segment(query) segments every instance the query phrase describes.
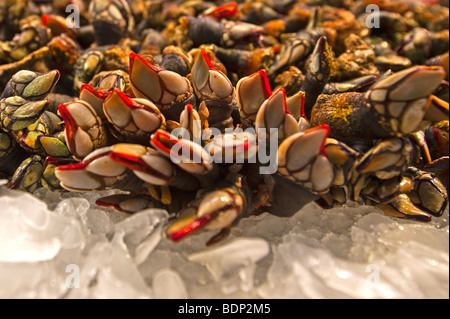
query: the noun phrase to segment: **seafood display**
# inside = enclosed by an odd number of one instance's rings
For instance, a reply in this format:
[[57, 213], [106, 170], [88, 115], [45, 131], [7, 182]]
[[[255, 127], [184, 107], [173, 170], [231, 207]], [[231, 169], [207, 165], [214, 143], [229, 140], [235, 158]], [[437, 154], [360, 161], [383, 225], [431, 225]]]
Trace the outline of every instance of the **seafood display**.
[[171, 217], [165, 235], [174, 242], [203, 230], [216, 232], [206, 245], [222, 241], [241, 218], [265, 212], [287, 219], [313, 201], [325, 210], [351, 202], [376, 206], [389, 216], [426, 222], [443, 214], [448, 205], [449, 140], [449, 64], [448, 1], [371, 1], [367, 0], [329, 1], [312, 0], [214, 1], [113, 0], [71, 1], [19, 1], [0, 3], [0, 178], [9, 179], [7, 187], [31, 192], [42, 186], [56, 192], [116, 189], [119, 193], [97, 199], [97, 205], [113, 207], [129, 215], [150, 207], [166, 209]]

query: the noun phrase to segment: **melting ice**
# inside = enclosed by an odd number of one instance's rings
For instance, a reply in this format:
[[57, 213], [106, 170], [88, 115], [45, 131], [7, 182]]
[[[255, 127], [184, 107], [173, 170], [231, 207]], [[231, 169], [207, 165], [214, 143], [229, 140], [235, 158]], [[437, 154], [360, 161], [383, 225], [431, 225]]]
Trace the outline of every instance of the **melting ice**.
[[162, 209], [148, 209], [129, 216], [95, 205], [96, 199], [112, 192], [54, 193], [39, 188], [33, 195], [0, 187], [0, 298], [275, 298], [449, 298], [449, 242], [448, 207], [444, 216], [429, 223], [419, 223], [389, 218], [373, 207], [354, 205], [325, 211], [314, 204], [308, 205], [291, 218], [286, 219], [264, 214], [241, 220], [225, 241], [208, 248], [204, 245], [212, 234], [205, 233], [190, 237], [180, 243], [172, 243], [162, 235], [170, 216]]

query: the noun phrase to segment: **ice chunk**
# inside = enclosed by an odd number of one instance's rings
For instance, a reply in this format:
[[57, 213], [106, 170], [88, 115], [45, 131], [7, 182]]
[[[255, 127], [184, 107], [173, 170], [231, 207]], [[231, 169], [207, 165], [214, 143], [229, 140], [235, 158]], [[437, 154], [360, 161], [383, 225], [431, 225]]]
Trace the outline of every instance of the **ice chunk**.
[[367, 264], [355, 263], [335, 258], [331, 253], [322, 248], [310, 247], [300, 243], [298, 236], [290, 235], [284, 243], [275, 248], [274, 262], [268, 274], [268, 282], [259, 288], [260, 295], [265, 298], [392, 298], [400, 296], [395, 288], [385, 283], [371, 284], [369, 275], [366, 271]]
[[188, 257], [189, 260], [200, 263], [207, 267], [216, 280], [220, 279], [224, 275], [243, 266], [255, 263], [269, 254], [270, 250], [270, 246], [268, 242], [259, 238], [238, 238], [228, 243], [193, 254]]
[[152, 283], [153, 293], [153, 297], [157, 299], [184, 299], [188, 298], [188, 294], [184, 283], [182, 279], [176, 271], [166, 268], [159, 271], [153, 276]]
[[145, 261], [145, 260], [158, 244], [162, 237], [162, 231], [168, 220], [168, 215], [167, 211], [160, 209], [147, 209], [134, 214], [123, 221], [115, 225], [115, 236], [122, 238], [124, 243], [138, 265]]
[[87, 218], [86, 213], [90, 207], [90, 203], [86, 199], [82, 198], [68, 198], [70, 199], [65, 199], [58, 203], [54, 211], [57, 214], [61, 216], [79, 218], [84, 222], [85, 222]]
[[328, 233], [323, 237], [321, 241], [324, 247], [325, 247], [331, 251], [335, 256], [342, 258], [348, 258], [351, 248], [353, 244], [352, 240], [347, 236], [341, 235], [337, 235], [334, 233], [329, 232], [331, 233]]
[[90, 203], [86, 199], [74, 197], [74, 198], [63, 199], [63, 200], [59, 202], [54, 210], [54, 213], [60, 216], [62, 216], [78, 221], [81, 227], [83, 234], [83, 238], [88, 234], [87, 223], [88, 218], [87, 214], [90, 207]]
[[8, 241], [2, 236], [0, 236], [0, 262], [33, 262], [49, 260], [53, 259], [58, 253], [61, 247], [61, 242], [55, 238], [51, 238], [34, 242], [32, 241], [22, 240], [16, 237], [11, 237]]
[[228, 293], [234, 292], [238, 283], [240, 290], [249, 291], [253, 288], [253, 279], [255, 267], [255, 263], [268, 255], [270, 251], [270, 245], [266, 240], [259, 238], [237, 238], [226, 244], [221, 245], [207, 250], [192, 254], [188, 257], [189, 261], [193, 261], [204, 265], [208, 270], [216, 281], [223, 280], [225, 284], [223, 288]]
[[84, 244], [84, 239], [81, 227], [78, 221], [55, 214], [48, 210], [46, 204], [28, 193], [8, 190], [0, 189], [0, 194], [3, 208], [0, 211], [0, 262], [35, 262], [53, 259], [61, 249], [65, 249], [82, 248]]
[[411, 242], [399, 248], [397, 252], [386, 258], [385, 265], [380, 270], [380, 281], [388, 282], [392, 285], [398, 287], [402, 294], [408, 298], [443, 298], [448, 299], [449, 293], [449, 257], [448, 252], [436, 250], [414, 241]]
[[373, 232], [375, 227], [378, 225], [383, 224], [394, 225], [395, 221], [391, 218], [383, 214], [380, 209], [380, 211], [378, 212], [374, 212], [364, 216], [358, 220], [355, 224], [355, 227], [357, 227], [365, 231], [369, 232]]
[[64, 272], [65, 268], [58, 263], [53, 261], [41, 261], [34, 263], [27, 262], [17, 263], [0, 263], [0, 298], [14, 299], [33, 298], [42, 298], [46, 299], [51, 298], [62, 298], [67, 290], [65, 283], [65, 277], [68, 275]]
[[113, 231], [114, 226], [112, 222], [108, 216], [105, 212], [99, 209], [90, 209], [87, 213], [87, 221], [86, 221], [88, 229], [89, 229], [91, 234], [108, 234]]
[[[95, 199], [115, 191], [78, 193], [49, 191], [41, 188], [33, 192], [42, 202], [25, 193], [0, 187], [0, 298], [282, 298], [449, 298], [449, 244], [448, 207], [442, 218], [435, 218], [429, 223], [421, 223], [388, 217], [375, 207], [351, 203], [343, 207], [326, 210], [311, 202], [291, 218], [280, 218], [266, 213], [243, 219], [231, 231], [229, 241], [204, 250], [204, 244], [212, 235], [207, 232], [197, 234], [177, 243], [162, 239], [162, 230], [167, 221], [167, 214], [160, 210], [144, 211], [130, 216], [105, 207], [95, 206]], [[65, 267], [73, 267], [79, 272], [68, 273]], [[72, 288], [67, 283], [78, 283], [80, 288]]]
[[151, 298], [151, 290], [146, 284], [133, 261], [122, 247], [115, 242], [101, 242], [94, 246], [90, 251], [84, 262], [80, 265], [75, 265], [79, 267], [79, 278], [77, 282], [80, 288], [70, 290], [67, 298], [85, 298], [108, 299], [126, 299]]
[[378, 227], [394, 227], [397, 223], [391, 218], [383, 214], [381, 210], [372, 212], [364, 216], [357, 220], [351, 230], [350, 235], [353, 244], [349, 256], [353, 261], [364, 262], [370, 262], [374, 260], [381, 259], [392, 251], [387, 245], [379, 241]]
[[394, 247], [400, 247], [406, 243], [415, 242], [422, 244], [428, 247], [448, 253], [449, 249], [448, 233], [442, 231], [427, 224], [424, 225], [410, 222], [402, 222], [402, 223], [394, 226], [385, 224], [379, 225], [375, 228], [378, 232], [379, 241], [387, 245]]
[[272, 215], [268, 213], [263, 213], [263, 214], [254, 216], [250, 216], [249, 218], [242, 219], [239, 223], [239, 227], [235, 229], [232, 229], [232, 233], [237, 237], [256, 237], [265, 239], [269, 241], [274, 241], [281, 237], [285, 234], [289, 232], [294, 224], [292, 222], [288, 222], [287, 223], [288, 219], [282, 218]]

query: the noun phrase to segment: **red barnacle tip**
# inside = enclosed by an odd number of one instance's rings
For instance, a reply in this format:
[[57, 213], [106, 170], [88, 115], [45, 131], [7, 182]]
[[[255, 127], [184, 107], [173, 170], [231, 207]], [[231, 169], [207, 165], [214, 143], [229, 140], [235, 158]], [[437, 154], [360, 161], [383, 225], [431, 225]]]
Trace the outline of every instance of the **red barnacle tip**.
[[163, 152], [167, 155], [169, 154], [173, 154], [172, 150], [172, 148], [174, 145], [179, 143], [178, 139], [175, 138], [170, 134], [162, 130], [158, 130], [152, 135], [151, 140], [151, 144], [155, 146], [159, 151]]
[[41, 18], [42, 23], [47, 27], [48, 27], [53, 30], [52, 31], [52, 32], [57, 31], [58, 35], [59, 34], [68, 30], [65, 19], [61, 16], [57, 15], [44, 14]]
[[133, 65], [134, 65], [136, 58], [146, 65], [146, 66], [150, 68], [155, 72], [159, 72], [163, 70], [165, 70], [164, 69], [154, 64], [150, 63], [147, 59], [140, 55], [133, 52], [131, 52], [129, 57], [130, 67], [130, 73], [131, 73]]
[[44, 167], [47, 164], [56, 164], [59, 162], [56, 159], [50, 156], [47, 156], [44, 162]]
[[145, 166], [145, 163], [139, 158], [135, 156], [118, 152], [113, 150], [114, 151], [110, 152], [108, 156], [113, 160], [133, 170], [140, 171], [144, 171], [143, 167]]
[[54, 79], [52, 85], [54, 85], [59, 81], [61, 73], [60, 72], [58, 69], [54, 69], [49, 72], [54, 72], [56, 73], [54, 77]]
[[114, 88], [112, 93], [114, 93], [118, 95], [128, 106], [136, 108], [136, 106], [134, 102], [133, 102], [129, 96], [128, 96], [123, 92], [117, 88]]
[[[51, 156], [47, 156], [45, 159], [44, 164], [45, 167], [47, 164], [58, 165], [68, 165], [72, 164], [73, 162], [72, 160], [64, 159], [57, 159]], [[70, 164], [68, 164], [69, 162]]]
[[277, 97], [275, 96], [281, 93], [282, 97], [284, 109], [284, 111], [287, 115], [288, 114], [292, 115], [288, 108], [287, 107], [286, 93], [284, 88], [279, 88], [278, 90], [273, 93], [270, 97], [270, 99]]
[[115, 96], [115, 95], [119, 97], [121, 101], [127, 105], [130, 108], [136, 109], [140, 107], [128, 96], [123, 92], [117, 88], [114, 88], [105, 99], [105, 103]]
[[304, 108], [305, 104], [305, 94], [304, 92], [302, 97], [301, 104], [301, 111], [300, 116], [306, 120], [307, 120], [307, 119]]
[[173, 241], [178, 241], [197, 230], [217, 216], [217, 214], [209, 214], [202, 217], [199, 217], [194, 219], [186, 225], [185, 225], [174, 231], [171, 231], [171, 227], [176, 228], [176, 223], [171, 226], [166, 232], [166, 235]]
[[97, 205], [103, 207], [111, 207], [118, 211], [123, 211], [120, 206], [119, 204], [105, 201], [103, 198], [100, 198], [95, 201], [96, 206]]
[[135, 60], [138, 55], [139, 54], [137, 54], [133, 52], [131, 52], [129, 56], [129, 73], [131, 77], [133, 67], [134, 65]]
[[62, 165], [55, 168], [57, 170], [63, 171], [76, 170], [84, 169], [89, 163], [87, 162], [80, 162], [78, 163], [70, 164], [66, 165]]
[[327, 156], [327, 154], [325, 150], [325, 146], [326, 140], [328, 137], [330, 133], [330, 127], [326, 124], [322, 124], [322, 125], [312, 128], [315, 129], [322, 129], [326, 131], [326, 133], [323, 139], [321, 146], [320, 151], [322, 155]]
[[130, 66], [131, 66], [133, 62], [134, 64], [135, 57], [136, 59], [137, 54], [133, 52], [131, 52], [129, 56]]
[[76, 35], [73, 30], [66, 25], [66, 22], [64, 17], [58, 15], [54, 15], [44, 14], [41, 18], [43, 25], [49, 28], [54, 36], [57, 36], [63, 33], [67, 34], [68, 35], [72, 38], [76, 38]]
[[[47, 167], [48, 165], [52, 165], [56, 166], [55, 169], [59, 169], [57, 168], [60, 167], [74, 165], [74, 161], [70, 159], [57, 159], [53, 157], [49, 156], [48, 155], [45, 159], [44, 163], [44, 167]], [[83, 163], [83, 165], [79, 165], [79, 168], [82, 169], [87, 165], [87, 163]], [[60, 170], [64, 170], [64, 167], [63, 169]], [[68, 171], [70, 169], [69, 167]], [[76, 163], [79, 164], [81, 163]]]
[[203, 49], [200, 51], [203, 57], [203, 58], [208, 66], [210, 70], [214, 70], [220, 73], [223, 73], [217, 69], [212, 63], [207, 53]]
[[83, 83], [80, 88], [80, 96], [82, 92], [86, 90], [95, 95], [96, 93], [95, 89], [93, 87], [86, 83]]
[[110, 91], [100, 90], [102, 89], [95, 88], [86, 83], [81, 84], [79, 99], [81, 99], [80, 97], [82, 92], [84, 91], [88, 91], [89, 92], [93, 95], [97, 97], [97, 98], [104, 99], [111, 93]]
[[110, 203], [104, 202], [99, 199], [95, 201], [95, 204], [102, 207], [111, 207], [118, 211], [120, 211], [121, 210], [119, 205]]
[[280, 91], [283, 96], [284, 110], [286, 114], [292, 115], [292, 114], [288, 108], [287, 105], [286, 93], [284, 88], [282, 88], [278, 89], [275, 93], [275, 94]]
[[65, 123], [66, 129], [69, 127], [72, 128], [76, 127], [76, 125], [73, 118], [70, 114], [67, 108], [67, 103], [63, 103], [65, 104], [60, 104], [58, 107], [58, 112], [62, 118]]
[[48, 22], [49, 18], [51, 18], [49, 15], [45, 14], [43, 14], [41, 19], [43, 24], [46, 26], [48, 26]]
[[243, 150], [246, 151], [249, 149], [251, 144], [249, 143], [248, 139], [245, 139], [243, 143]]
[[210, 12], [207, 14], [219, 20], [233, 15], [237, 13], [238, 13], [238, 8], [236, 3], [232, 2], [215, 8]]
[[63, 113], [65, 108], [65, 104], [60, 104], [58, 107], [58, 111], [61, 115]]
[[186, 110], [190, 112], [194, 111], [193, 110], [193, 108], [192, 104], [186, 104], [185, 107]]
[[65, 124], [65, 128], [66, 138], [69, 144], [69, 148], [73, 150], [75, 147], [74, 136], [77, 125], [75, 122], [74, 118], [72, 117], [70, 113], [67, 109], [67, 103], [63, 104], [58, 105], [58, 112], [62, 118]]
[[194, 221], [194, 222], [183, 228], [179, 230], [172, 233], [169, 233], [168, 235], [172, 241], [176, 241], [175, 242], [180, 240], [200, 227], [200, 223], [198, 221]]
[[262, 83], [263, 90], [266, 98], [270, 97], [272, 94], [272, 90], [271, 90], [269, 81], [265, 70], [263, 69], [262, 69], [258, 71], [258, 72], [260, 76]]
[[76, 127], [76, 124], [73, 118], [67, 108], [67, 103], [63, 103], [58, 106], [58, 112], [64, 121], [67, 129], [68, 125], [71, 129], [72, 128]]
[[327, 133], [326, 134], [325, 138], [328, 138], [330, 131], [330, 126], [329, 128], [328, 124], [322, 124], [316, 127], [319, 129], [325, 129]]

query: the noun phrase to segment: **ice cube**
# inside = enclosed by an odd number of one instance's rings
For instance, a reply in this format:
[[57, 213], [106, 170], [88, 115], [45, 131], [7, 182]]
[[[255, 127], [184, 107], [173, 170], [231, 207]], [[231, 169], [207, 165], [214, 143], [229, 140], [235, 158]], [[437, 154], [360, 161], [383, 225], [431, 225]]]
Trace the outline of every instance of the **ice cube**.
[[265, 298], [372, 298], [397, 297], [396, 292], [390, 285], [383, 283], [375, 287], [368, 284], [366, 269], [367, 264], [355, 263], [340, 259], [336, 259], [329, 251], [319, 247], [310, 247], [298, 241], [297, 236], [290, 235], [283, 243], [274, 248], [274, 262], [268, 274], [268, 282], [259, 288], [260, 295]]
[[84, 222], [85, 222], [87, 218], [86, 213], [90, 207], [90, 203], [86, 199], [82, 198], [78, 198], [74, 197], [74, 198], [65, 199], [59, 202], [54, 211], [57, 214], [61, 216], [79, 218]]
[[270, 251], [270, 245], [266, 240], [259, 238], [237, 238], [228, 243], [189, 255], [188, 260], [202, 264], [206, 267], [216, 281], [223, 280], [226, 284], [223, 288], [230, 293], [235, 291], [236, 286], [245, 291], [250, 291], [253, 287], [253, 280], [255, 263], [268, 255]]
[[157, 299], [184, 299], [188, 298], [188, 294], [184, 283], [182, 279], [176, 271], [166, 268], [159, 271], [153, 276], [152, 283], [153, 293], [153, 297]]
[[10, 262], [6, 263], [0, 263], [0, 298], [5, 299], [41, 298], [48, 299], [62, 298], [66, 292], [65, 279], [66, 274], [63, 269], [57, 262], [53, 261], [42, 261], [33, 263], [29, 262], [14, 263]]
[[104, 211], [99, 209], [92, 208], [87, 211], [87, 221], [86, 221], [88, 229], [89, 229], [91, 234], [108, 234], [113, 231], [114, 226], [108, 215]]
[[61, 249], [65, 249], [82, 248], [84, 244], [84, 239], [80, 224], [75, 220], [57, 215], [47, 209], [45, 203], [28, 193], [1, 189], [0, 192], [0, 198], [3, 208], [0, 212], [0, 261], [5, 262], [35, 262], [39, 261], [50, 260], [56, 256]]
[[79, 289], [72, 288], [68, 294], [68, 298], [85, 298], [108, 299], [124, 299], [151, 298], [151, 290], [146, 284], [144, 279], [139, 272], [136, 265], [123, 248], [115, 242], [101, 242], [92, 247], [82, 265], [77, 265], [79, 268]]
[[383, 214], [381, 210], [377, 210], [377, 211], [368, 214], [364, 216], [357, 221], [354, 226], [368, 232], [374, 232], [377, 225], [382, 224], [395, 225], [395, 221], [391, 218]]
[[149, 255], [158, 244], [162, 237], [162, 231], [168, 220], [168, 215], [167, 211], [160, 209], [147, 209], [136, 213], [114, 226], [115, 236], [121, 237], [128, 250], [138, 265], [144, 262]]

